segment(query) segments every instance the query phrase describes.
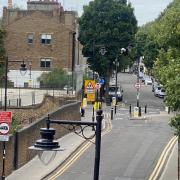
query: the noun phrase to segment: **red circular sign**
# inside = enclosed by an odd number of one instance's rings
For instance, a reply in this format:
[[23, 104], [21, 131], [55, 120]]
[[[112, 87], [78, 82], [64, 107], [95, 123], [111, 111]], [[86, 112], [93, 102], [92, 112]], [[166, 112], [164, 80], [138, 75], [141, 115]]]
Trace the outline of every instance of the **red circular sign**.
[[140, 89], [141, 85], [141, 84], [137, 82], [137, 83], [134, 84], [134, 86], [136, 89]]
[[97, 82], [95, 86], [97, 90], [99, 90], [101, 86], [99, 83], [98, 84]]

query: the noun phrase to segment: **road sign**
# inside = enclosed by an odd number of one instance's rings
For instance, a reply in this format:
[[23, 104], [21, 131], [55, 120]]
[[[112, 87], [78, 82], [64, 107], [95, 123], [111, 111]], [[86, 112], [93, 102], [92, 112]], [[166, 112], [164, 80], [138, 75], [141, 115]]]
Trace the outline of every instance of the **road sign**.
[[105, 79], [99, 79], [99, 84], [102, 85], [103, 85], [105, 81], [103, 80]]
[[138, 117], [139, 115], [139, 107], [134, 107], [134, 117]]
[[12, 120], [12, 113], [8, 111], [0, 111], [0, 141], [8, 141], [9, 137], [8, 139], [8, 134], [10, 129], [10, 125]]
[[98, 83], [97, 82], [95, 86], [96, 90], [99, 90], [101, 87], [102, 86]]
[[90, 102], [94, 102], [95, 100], [95, 93], [88, 93], [87, 96], [87, 101]]
[[140, 89], [141, 85], [140, 83], [136, 82], [134, 85], [134, 86], [136, 89]]
[[85, 80], [85, 93], [88, 93], [86, 94], [91, 93], [96, 93], [94, 92], [95, 88], [95, 81], [93, 80]]

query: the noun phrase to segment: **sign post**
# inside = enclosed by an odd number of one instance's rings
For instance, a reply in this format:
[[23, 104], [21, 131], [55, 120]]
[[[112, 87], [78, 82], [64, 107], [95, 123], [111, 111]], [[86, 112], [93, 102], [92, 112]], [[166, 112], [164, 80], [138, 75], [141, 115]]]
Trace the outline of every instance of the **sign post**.
[[9, 132], [12, 119], [12, 113], [9, 111], [0, 111], [0, 141], [7, 141], [9, 140], [9, 136], [8, 134]]

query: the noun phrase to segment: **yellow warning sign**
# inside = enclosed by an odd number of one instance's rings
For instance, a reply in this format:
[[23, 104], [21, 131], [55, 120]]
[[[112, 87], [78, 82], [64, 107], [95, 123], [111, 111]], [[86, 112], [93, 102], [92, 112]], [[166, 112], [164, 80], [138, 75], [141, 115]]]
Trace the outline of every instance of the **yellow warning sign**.
[[88, 94], [90, 93], [91, 94], [95, 93], [95, 81], [93, 80], [85, 80], [85, 87], [84, 85], [85, 89], [85, 93]]
[[95, 100], [95, 93], [88, 93], [87, 96], [87, 101], [90, 102], [94, 102]]

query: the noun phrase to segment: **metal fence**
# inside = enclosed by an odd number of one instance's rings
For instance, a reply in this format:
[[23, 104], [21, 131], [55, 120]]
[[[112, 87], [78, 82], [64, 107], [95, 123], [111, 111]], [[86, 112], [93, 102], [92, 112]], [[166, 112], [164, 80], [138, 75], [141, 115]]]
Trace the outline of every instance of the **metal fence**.
[[[75, 92], [74, 91], [70, 91], [53, 89], [30, 89], [18, 88], [14, 88], [12, 89], [7, 89], [7, 106], [10, 107], [31, 106], [30, 105], [40, 104], [43, 100], [45, 95], [49, 95], [55, 97], [68, 97], [72, 96], [73, 97], [75, 96]], [[0, 102], [0, 106], [1, 108], [3, 107], [5, 103], [4, 98], [5, 100], [4, 93], [5, 95], [3, 87], [1, 90]]]

